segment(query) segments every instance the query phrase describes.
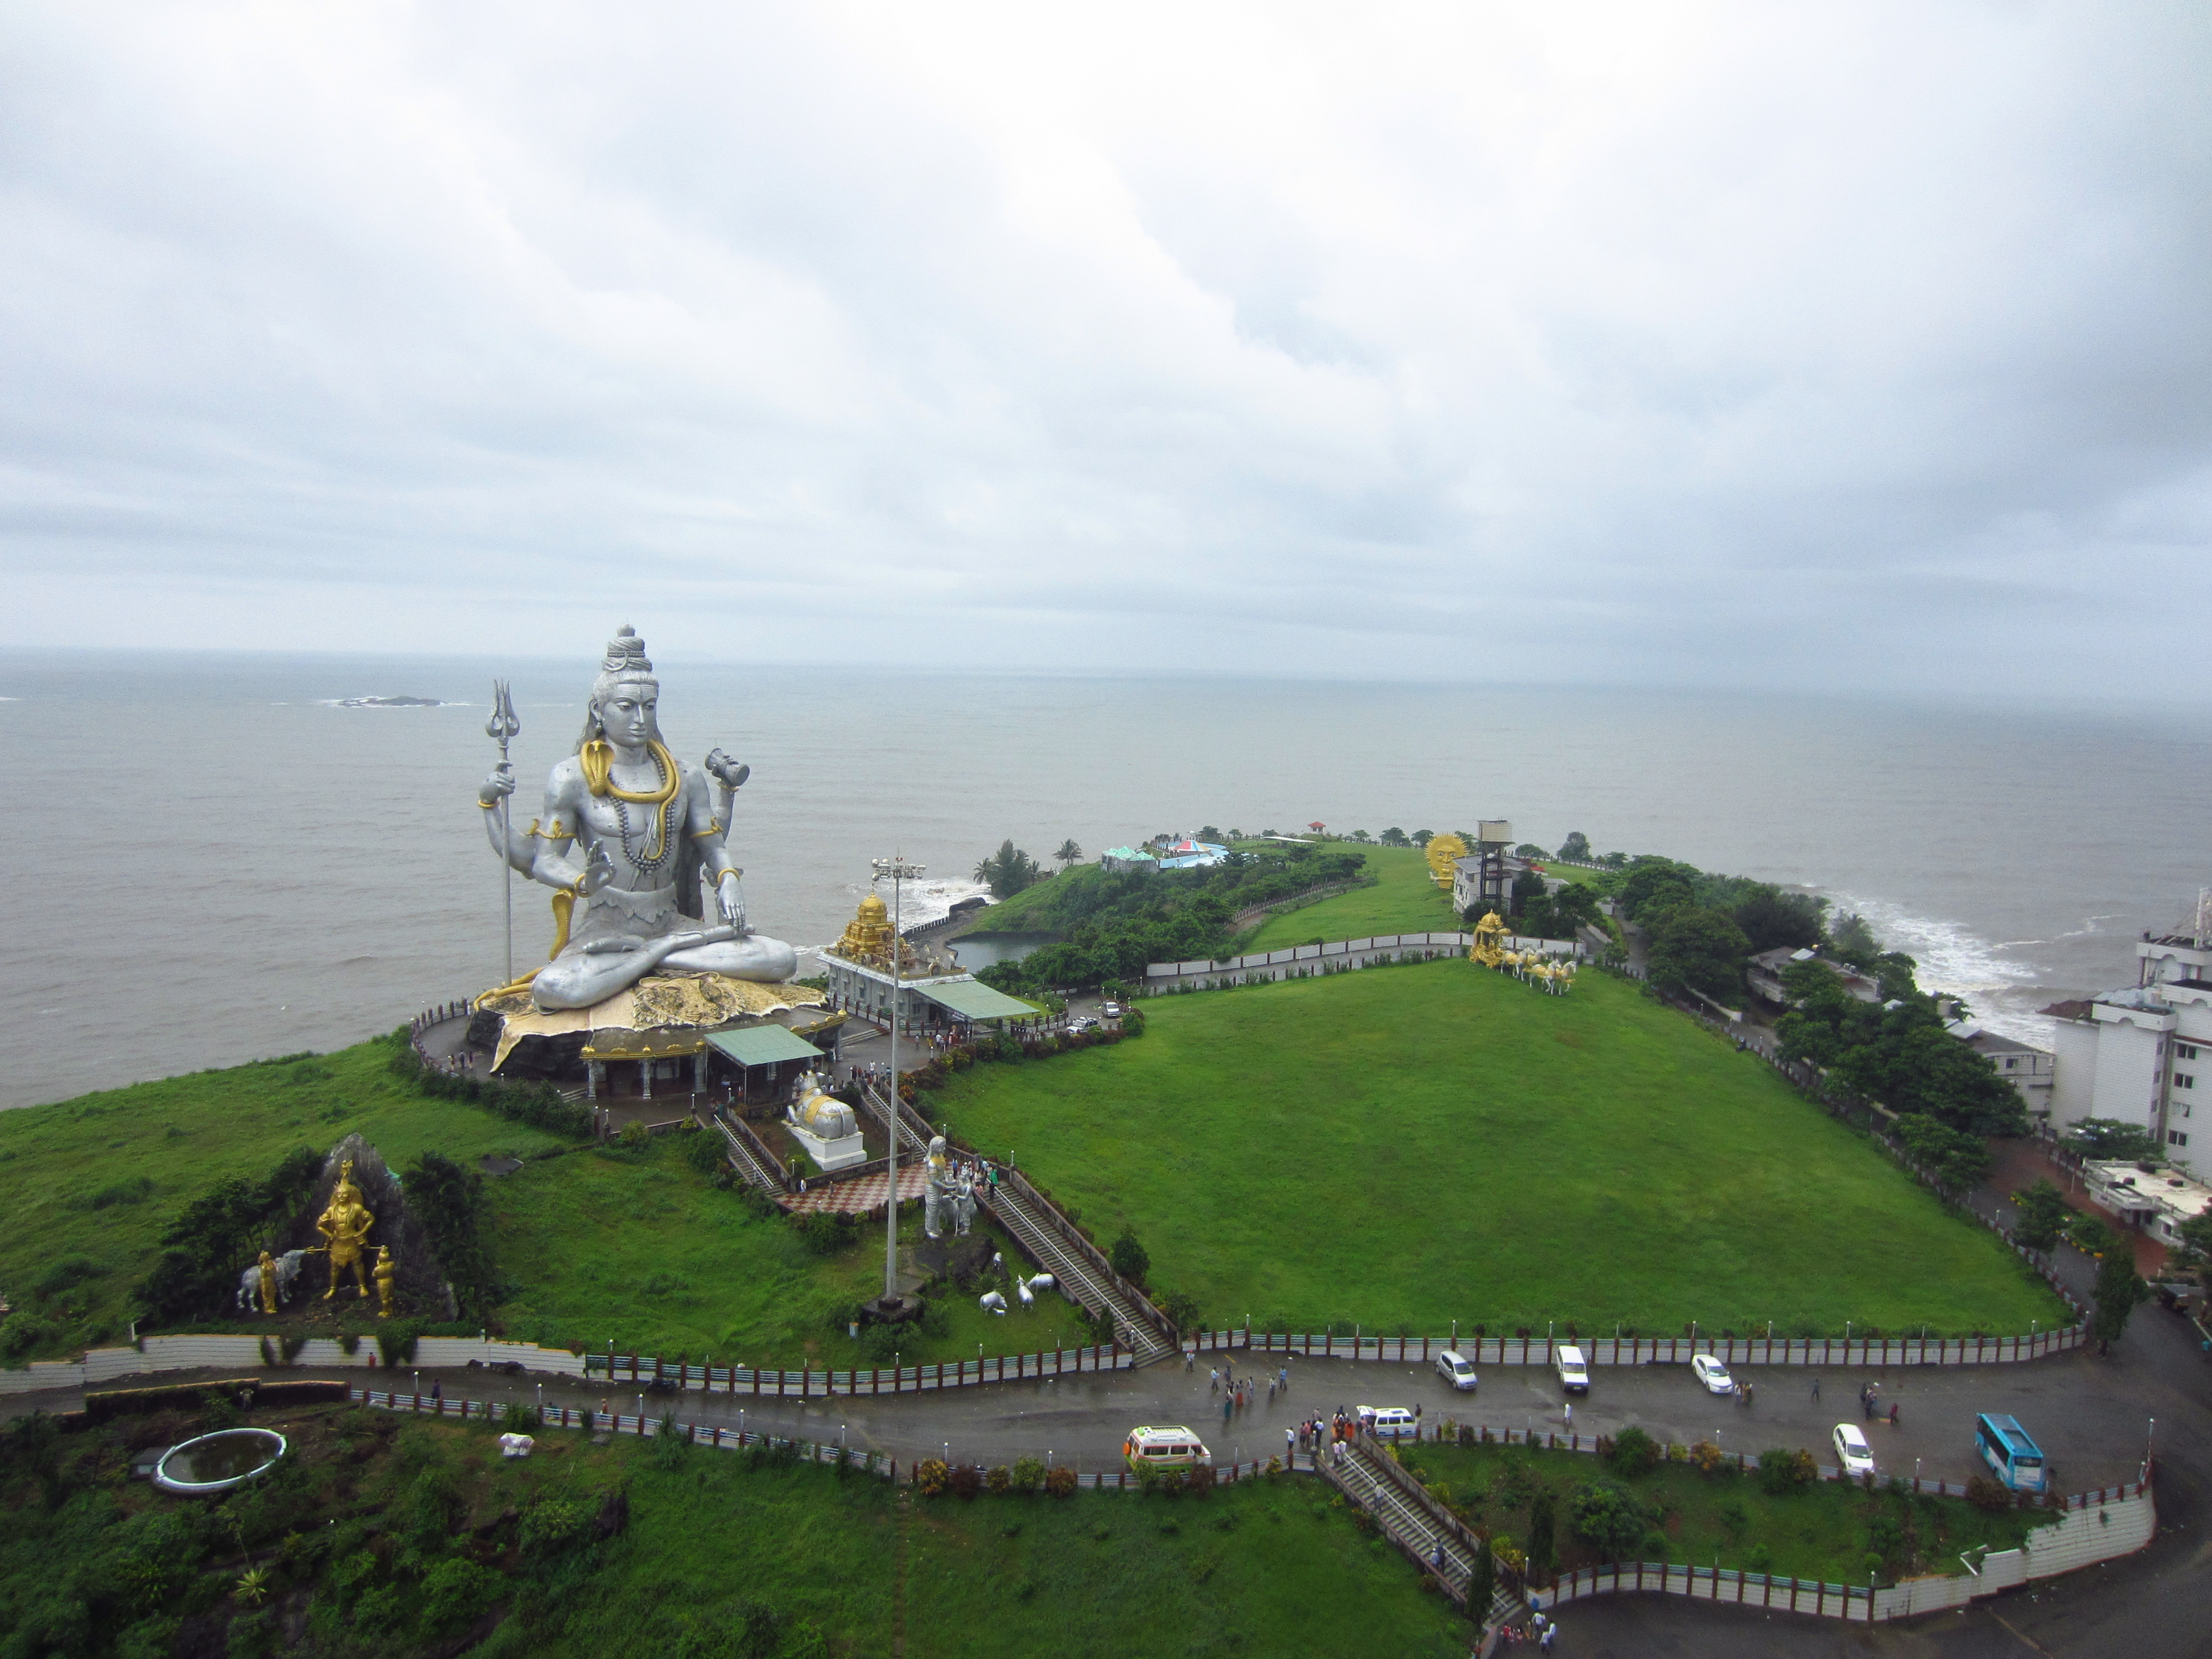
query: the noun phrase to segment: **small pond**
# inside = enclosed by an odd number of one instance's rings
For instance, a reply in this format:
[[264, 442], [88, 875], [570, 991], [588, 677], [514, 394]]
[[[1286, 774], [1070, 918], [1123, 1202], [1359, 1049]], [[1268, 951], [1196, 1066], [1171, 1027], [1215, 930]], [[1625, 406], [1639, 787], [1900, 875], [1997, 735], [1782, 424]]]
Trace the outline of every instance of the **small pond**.
[[164, 1491], [201, 1495], [228, 1490], [271, 1467], [288, 1448], [284, 1436], [256, 1427], [222, 1431], [180, 1443], [166, 1453], [154, 1470], [154, 1483]]
[[964, 934], [951, 941], [950, 948], [962, 969], [971, 972], [998, 963], [1018, 961], [1042, 945], [1058, 942], [1061, 936], [1049, 932], [981, 931]]

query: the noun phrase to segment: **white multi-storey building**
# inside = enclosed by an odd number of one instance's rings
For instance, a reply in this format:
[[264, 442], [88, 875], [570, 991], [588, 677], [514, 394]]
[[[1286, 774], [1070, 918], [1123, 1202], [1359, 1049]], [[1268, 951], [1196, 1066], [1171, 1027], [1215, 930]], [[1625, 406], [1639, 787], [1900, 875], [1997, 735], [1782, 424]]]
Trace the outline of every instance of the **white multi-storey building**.
[[2200, 1100], [2212, 1105], [2212, 939], [2198, 933], [2144, 938], [2137, 946], [2138, 984], [2084, 1000], [2051, 1005], [2056, 1062], [2051, 1124], [2058, 1130], [2089, 1116], [2139, 1125], [2163, 1145], [2172, 1163], [2188, 1167], [2199, 1137], [2212, 1137], [2212, 1110], [2205, 1125], [2195, 1125], [2192, 1109]]

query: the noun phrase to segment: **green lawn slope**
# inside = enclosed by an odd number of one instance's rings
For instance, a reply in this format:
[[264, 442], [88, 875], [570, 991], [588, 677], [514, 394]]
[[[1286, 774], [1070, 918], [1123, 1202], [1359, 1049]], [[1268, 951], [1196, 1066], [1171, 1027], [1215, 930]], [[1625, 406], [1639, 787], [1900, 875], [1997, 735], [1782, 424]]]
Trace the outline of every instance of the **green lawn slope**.
[[1803, 1334], [1906, 1330], [2021, 1332], [2062, 1316], [2062, 1305], [1991, 1233], [1946, 1210], [1852, 1133], [1802, 1099], [1765, 1066], [1620, 981], [1585, 971], [1571, 996], [1555, 999], [1459, 959], [1148, 1001], [1142, 1039], [1030, 1064], [975, 1067], [934, 1095], [927, 1109], [975, 1146], [1006, 1148], [1105, 1242], [1128, 1225], [1150, 1251], [1155, 1287], [1193, 1295], [1208, 1320], [1318, 1332], [1332, 1325], [1429, 1334], [1484, 1324], [1492, 1333], [1572, 1320], [1584, 1331], [1765, 1330]]
[[1458, 927], [1447, 891], [1438, 888], [1431, 878], [1425, 855], [1416, 849], [1362, 847], [1367, 872], [1378, 878], [1377, 883], [1267, 918], [1242, 949], [1248, 952], [1280, 950], [1316, 939], [1337, 940], [1381, 934], [1446, 930]]
[[339, 1051], [189, 1074], [0, 1115], [0, 1288], [19, 1310], [33, 1306], [51, 1333], [24, 1357], [45, 1357], [122, 1339], [128, 1328], [131, 1288], [153, 1261], [160, 1235], [185, 1205], [228, 1176], [260, 1177], [296, 1146], [325, 1149], [357, 1130], [397, 1169], [428, 1150], [468, 1164], [494, 1151], [528, 1158], [557, 1143], [555, 1138], [471, 1106], [427, 1097], [388, 1072], [392, 1047], [379, 1041]]
[[541, 1431], [529, 1459], [502, 1458], [492, 1425], [413, 1420], [335, 1405], [255, 1407], [249, 1420], [286, 1434], [292, 1450], [269, 1476], [227, 1498], [180, 1503], [127, 1477], [131, 1455], [227, 1420], [211, 1411], [128, 1417], [52, 1440], [54, 1509], [26, 1456], [0, 1465], [0, 1625], [20, 1653], [295, 1655], [307, 1659], [427, 1659], [465, 1649], [489, 1659], [551, 1654], [818, 1659], [843, 1655], [999, 1656], [1449, 1656], [1466, 1652], [1471, 1630], [1400, 1555], [1364, 1532], [1312, 1480], [1264, 1480], [1174, 1500], [1115, 1492], [920, 1498], [865, 1474], [696, 1447], [670, 1458], [658, 1443], [624, 1437], [602, 1447], [576, 1431]]

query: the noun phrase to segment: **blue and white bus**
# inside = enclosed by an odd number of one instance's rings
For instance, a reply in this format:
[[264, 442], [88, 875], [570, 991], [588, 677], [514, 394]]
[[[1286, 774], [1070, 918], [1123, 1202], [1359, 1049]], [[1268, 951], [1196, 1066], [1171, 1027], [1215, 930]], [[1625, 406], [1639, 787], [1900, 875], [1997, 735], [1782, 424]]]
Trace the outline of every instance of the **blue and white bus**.
[[2015, 1492], [2041, 1492], [2046, 1489], [2047, 1469], [2044, 1453], [2015, 1419], [2008, 1415], [1980, 1414], [1977, 1419], [1978, 1448], [1983, 1459], [1997, 1478]]

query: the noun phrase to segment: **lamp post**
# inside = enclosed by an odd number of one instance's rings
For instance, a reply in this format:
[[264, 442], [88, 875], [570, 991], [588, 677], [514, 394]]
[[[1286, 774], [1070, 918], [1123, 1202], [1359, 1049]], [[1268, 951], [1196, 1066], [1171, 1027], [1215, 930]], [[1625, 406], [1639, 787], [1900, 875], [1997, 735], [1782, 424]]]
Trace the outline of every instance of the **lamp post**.
[[884, 1303], [886, 1308], [895, 1306], [897, 1296], [897, 1261], [898, 1149], [900, 1134], [898, 1045], [902, 960], [902, 884], [922, 875], [925, 866], [905, 861], [902, 853], [890, 858], [871, 860], [876, 880], [890, 878], [893, 884], [893, 926], [890, 949], [892, 975], [890, 1064], [889, 1146], [887, 1164], [886, 1249]]

